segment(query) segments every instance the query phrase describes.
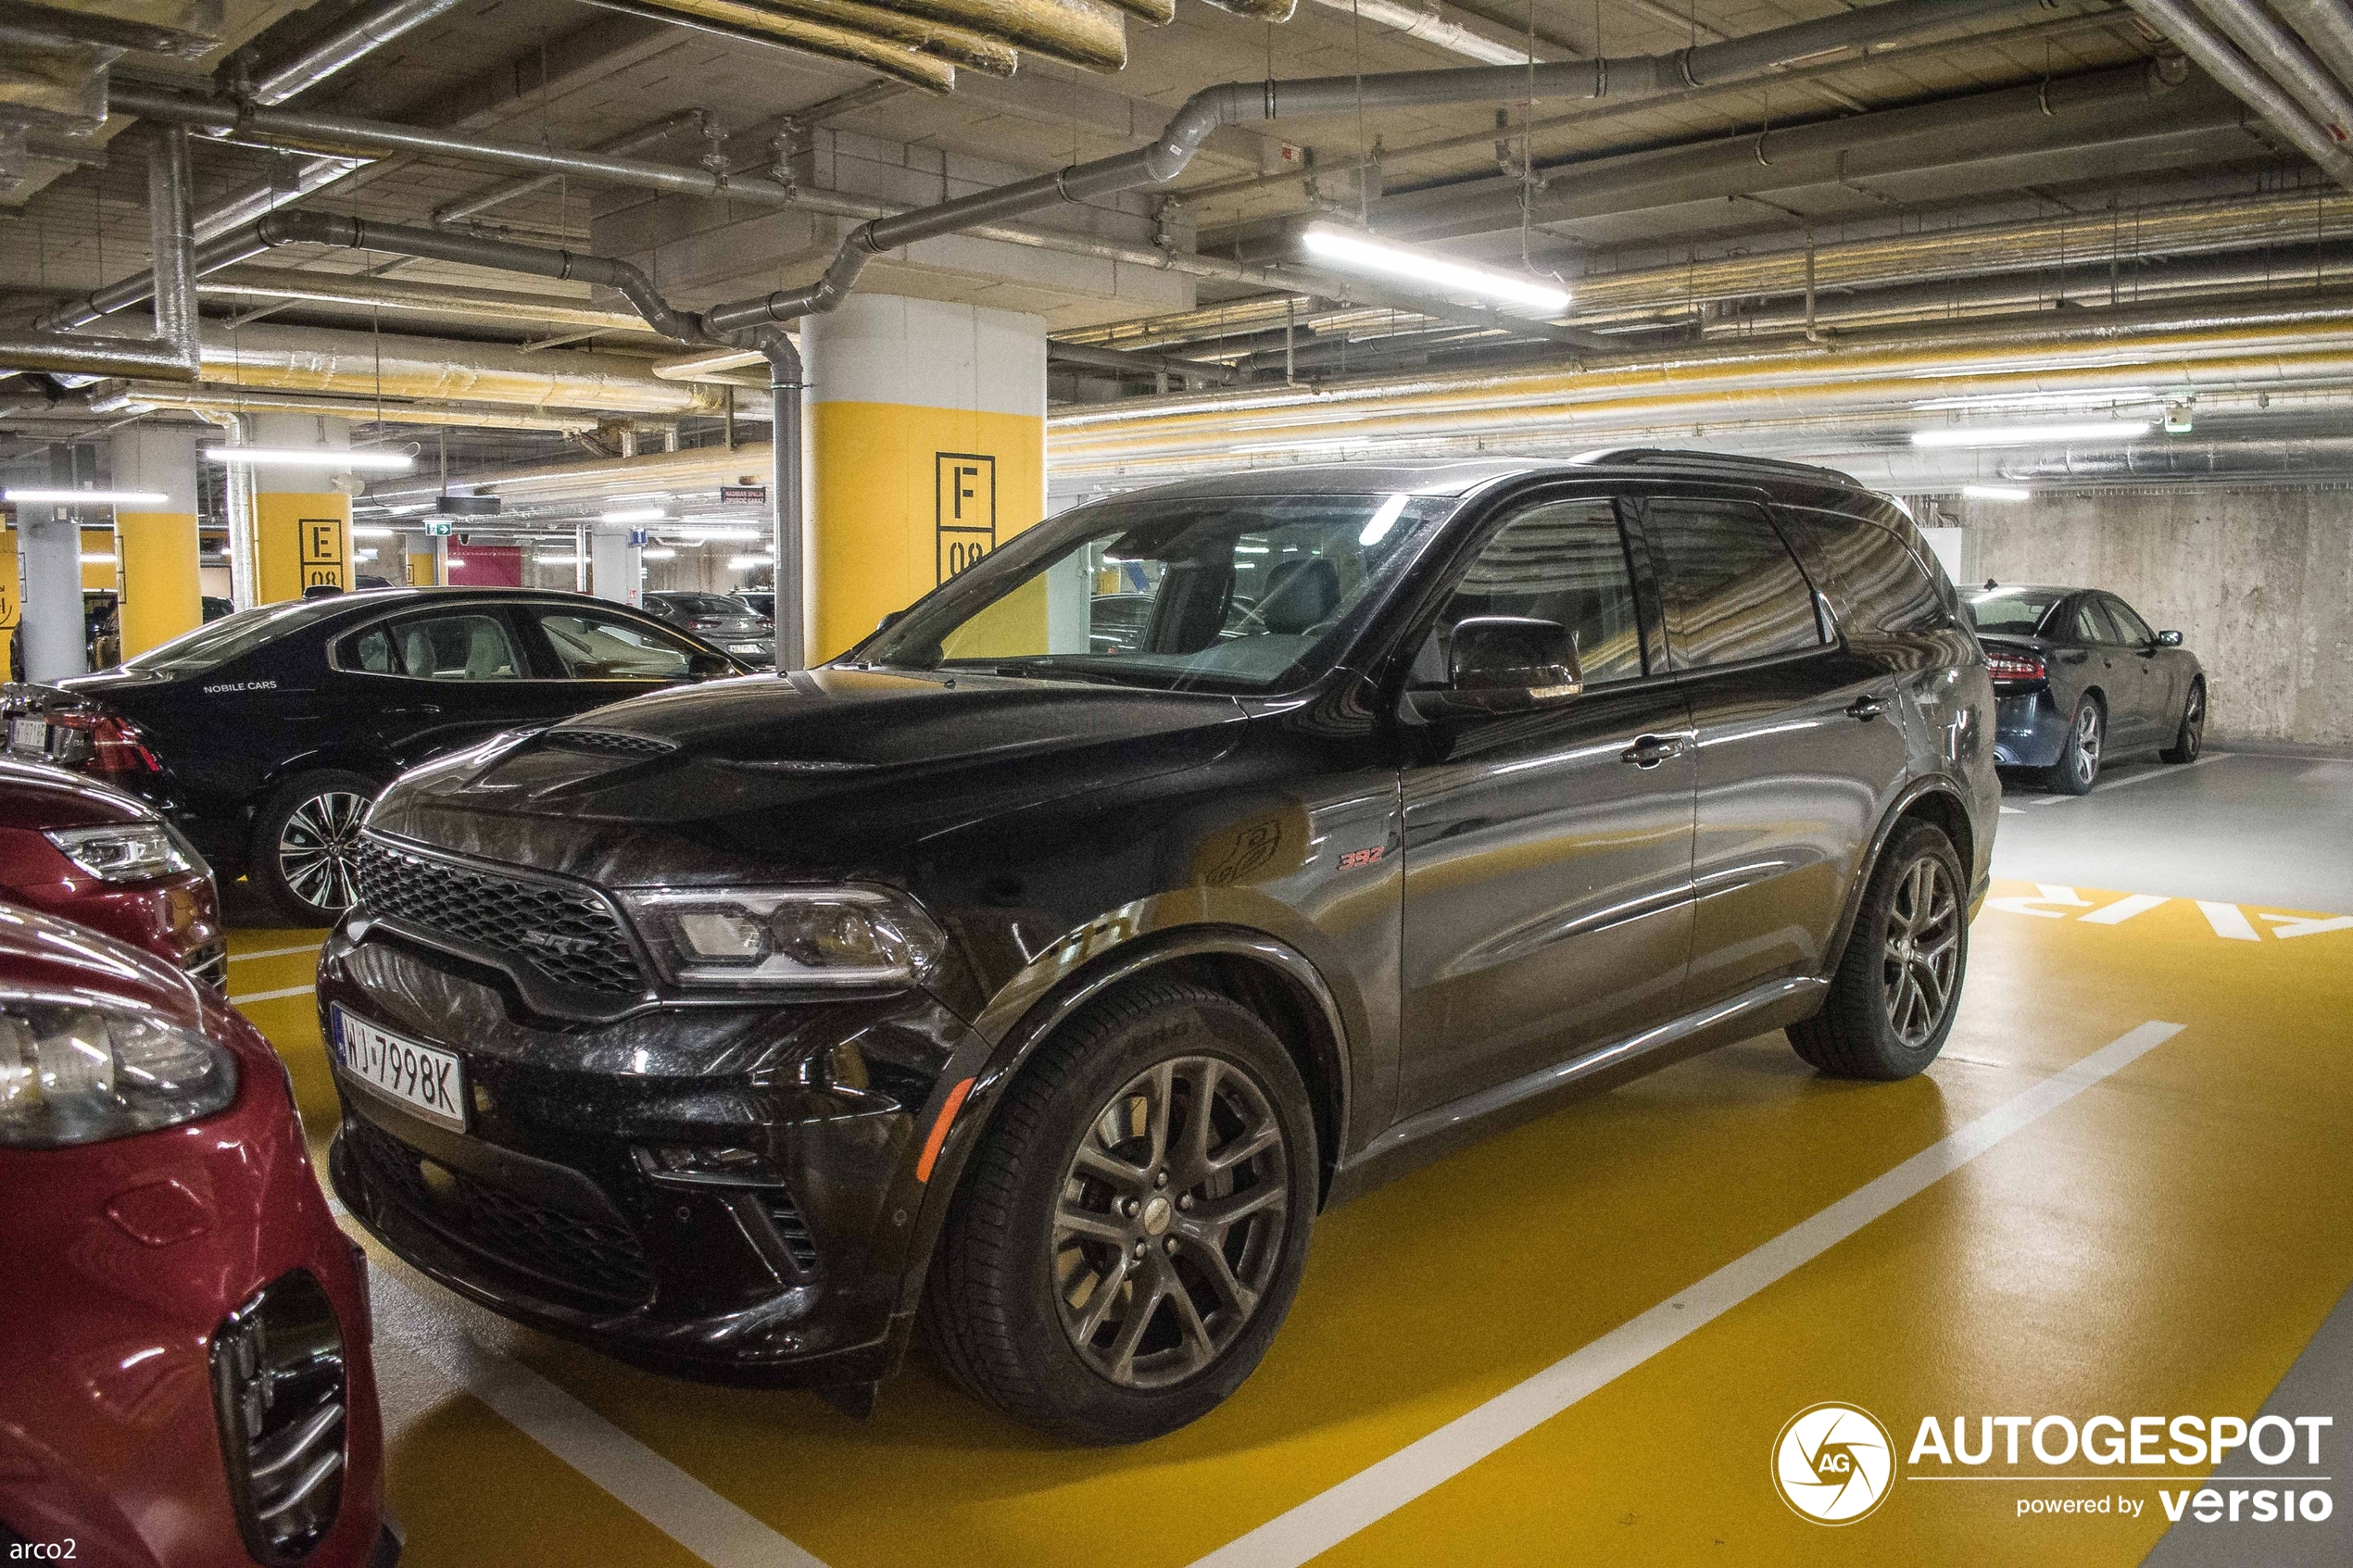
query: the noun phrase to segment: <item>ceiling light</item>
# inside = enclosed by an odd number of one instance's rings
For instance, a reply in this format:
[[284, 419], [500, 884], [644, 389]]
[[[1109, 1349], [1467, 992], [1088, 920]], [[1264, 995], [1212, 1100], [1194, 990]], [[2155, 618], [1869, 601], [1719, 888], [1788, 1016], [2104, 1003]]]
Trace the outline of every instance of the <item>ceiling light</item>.
[[678, 552], [673, 548], [655, 546], [641, 549], [641, 560], [666, 560], [674, 558]]
[[80, 563], [85, 566], [97, 565], [115, 565], [118, 558], [114, 554], [97, 553], [82, 553], [80, 557]]
[[551, 566], [575, 566], [580, 564], [582, 558], [576, 554], [535, 554], [533, 560], [535, 564]]
[[120, 507], [161, 507], [169, 504], [170, 496], [159, 493], [115, 491], [18, 488], [5, 490], [6, 500], [21, 504], [84, 505]]
[[684, 530], [678, 533], [678, 542], [697, 546], [712, 542], [742, 542], [766, 539], [770, 533], [764, 529], [743, 527], [712, 527]]
[[362, 470], [405, 472], [413, 467], [413, 459], [406, 453], [319, 448], [290, 449], [242, 446], [209, 446], [201, 449], [201, 455], [210, 461], [274, 466]]
[[1394, 245], [1324, 224], [1315, 224], [1303, 231], [1302, 243], [1309, 254], [1340, 270], [1398, 277], [1441, 293], [1462, 293], [1544, 316], [1557, 316], [1569, 308], [1570, 294], [1555, 284], [1451, 259], [1427, 248]]
[[397, 536], [397, 531], [389, 527], [367, 525], [354, 525], [349, 532], [353, 539], [390, 539]]
[[668, 515], [665, 509], [661, 508], [647, 508], [608, 511], [600, 513], [600, 521], [607, 523], [633, 523], [666, 521]]
[[2082, 441], [2125, 441], [2147, 434], [2153, 422], [2143, 420], [2012, 426], [1957, 426], [1912, 432], [1910, 439], [1913, 445], [1924, 447], [1978, 447], [2012, 446]]
[[762, 553], [740, 555], [731, 558], [727, 563], [728, 571], [745, 571], [774, 563], [772, 555]]
[[1986, 484], [1964, 484], [1960, 493], [1966, 497], [1982, 500], [2007, 502], [2021, 502], [2031, 499], [2032, 492], [2019, 487]]
[[362, 549], [355, 551], [354, 558], [355, 561], [363, 563], [376, 560], [379, 553], [373, 549]]

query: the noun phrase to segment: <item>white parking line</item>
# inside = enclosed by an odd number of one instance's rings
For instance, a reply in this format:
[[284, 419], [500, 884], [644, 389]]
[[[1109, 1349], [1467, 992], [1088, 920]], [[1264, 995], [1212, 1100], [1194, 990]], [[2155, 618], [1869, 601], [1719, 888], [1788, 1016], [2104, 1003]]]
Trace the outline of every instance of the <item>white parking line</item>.
[[1296, 1568], [1444, 1483], [1773, 1284], [2180, 1032], [2183, 1025], [2152, 1021], [2144, 1024], [1948, 1135], [1909, 1160], [1691, 1286], [1430, 1434], [1197, 1562], [1193, 1568]]
[[2206, 917], [2216, 935], [2227, 939], [2249, 941], [2259, 941], [2259, 934], [2239, 906], [2230, 903], [2198, 900], [2197, 907]]
[[321, 944], [310, 943], [297, 946], [230, 954], [227, 960], [232, 963], [247, 960], [300, 954], [317, 954]]
[[2046, 807], [2096, 798], [2120, 789], [2156, 780], [2177, 777], [2194, 769], [2230, 759], [2237, 753], [2213, 752], [2186, 764], [2163, 764], [2151, 767], [2149, 771], [2122, 778], [2104, 777], [2089, 795], [2079, 797], [2057, 794], [2047, 795], [2031, 802], [2037, 807]]
[[315, 985], [303, 985], [285, 988], [230, 996], [227, 1000], [237, 1006], [308, 995], [314, 992]]

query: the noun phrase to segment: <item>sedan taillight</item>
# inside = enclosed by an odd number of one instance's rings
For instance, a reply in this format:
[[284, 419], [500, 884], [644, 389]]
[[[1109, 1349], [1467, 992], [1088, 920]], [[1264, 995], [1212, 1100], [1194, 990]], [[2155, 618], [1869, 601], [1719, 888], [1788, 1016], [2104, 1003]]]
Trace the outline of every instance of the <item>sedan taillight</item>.
[[2038, 655], [1989, 648], [1986, 653], [1989, 672], [1995, 682], [2021, 682], [2041, 681], [2047, 678], [2047, 671], [2044, 659]]
[[54, 759], [60, 764], [94, 774], [115, 775], [160, 773], [161, 763], [145, 744], [142, 732], [130, 721], [103, 712], [68, 711], [47, 714], [49, 727], [63, 733], [52, 742]]

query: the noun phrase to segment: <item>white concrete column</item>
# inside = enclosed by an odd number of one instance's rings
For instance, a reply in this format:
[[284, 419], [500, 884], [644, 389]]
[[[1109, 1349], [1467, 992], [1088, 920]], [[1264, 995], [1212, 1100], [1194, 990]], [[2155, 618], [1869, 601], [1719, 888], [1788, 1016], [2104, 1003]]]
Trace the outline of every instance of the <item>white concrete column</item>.
[[598, 597], [635, 607], [643, 604], [642, 546], [637, 541], [640, 532], [627, 528], [598, 527], [589, 532], [589, 562], [591, 591]]
[[81, 523], [67, 508], [44, 505], [19, 507], [17, 532], [21, 552], [21, 634], [26, 680], [46, 683], [87, 672], [85, 625], [83, 612]]

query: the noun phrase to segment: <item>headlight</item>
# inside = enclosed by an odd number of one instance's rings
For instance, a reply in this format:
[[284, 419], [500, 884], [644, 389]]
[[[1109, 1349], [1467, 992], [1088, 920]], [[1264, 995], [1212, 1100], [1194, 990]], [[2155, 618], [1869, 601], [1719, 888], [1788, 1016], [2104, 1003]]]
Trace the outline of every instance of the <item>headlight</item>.
[[927, 972], [946, 945], [944, 935], [921, 909], [900, 897], [875, 888], [681, 890], [621, 894], [670, 981], [684, 985], [871, 985], [911, 984]]
[[47, 1148], [100, 1142], [189, 1122], [226, 1108], [236, 1097], [237, 1076], [234, 1056], [205, 1036], [134, 1009], [72, 996], [0, 992], [0, 1148]]
[[141, 881], [194, 869], [196, 859], [163, 822], [135, 822], [48, 832], [45, 836], [69, 859], [85, 872], [112, 883]]

